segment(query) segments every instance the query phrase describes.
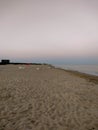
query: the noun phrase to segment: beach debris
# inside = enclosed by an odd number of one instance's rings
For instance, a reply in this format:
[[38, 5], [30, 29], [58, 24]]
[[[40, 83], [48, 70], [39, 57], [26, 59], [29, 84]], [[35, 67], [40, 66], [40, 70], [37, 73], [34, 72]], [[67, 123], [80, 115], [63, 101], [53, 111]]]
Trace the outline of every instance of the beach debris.
[[17, 68], [21, 69], [25, 69], [25, 67], [20, 66]]
[[36, 68], [36, 70], [39, 70], [39, 68]]

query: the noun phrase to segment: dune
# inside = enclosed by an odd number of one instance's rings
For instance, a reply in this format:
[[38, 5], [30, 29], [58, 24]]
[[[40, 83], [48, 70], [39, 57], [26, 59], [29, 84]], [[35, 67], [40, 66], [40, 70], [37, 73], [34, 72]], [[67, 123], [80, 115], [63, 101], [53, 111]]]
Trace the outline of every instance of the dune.
[[[56, 68], [49, 65], [4, 65], [6, 66], [1, 65], [0, 68], [0, 130], [98, 130], [98, 77], [95, 77], [79, 73]], [[89, 80], [92, 79], [93, 77], [93, 80]]]

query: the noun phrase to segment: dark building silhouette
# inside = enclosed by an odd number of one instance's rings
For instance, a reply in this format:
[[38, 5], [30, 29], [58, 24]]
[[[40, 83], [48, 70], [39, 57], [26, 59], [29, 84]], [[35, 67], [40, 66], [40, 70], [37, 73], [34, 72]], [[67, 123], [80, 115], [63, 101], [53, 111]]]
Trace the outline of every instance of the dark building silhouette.
[[7, 59], [3, 59], [2, 61], [1, 59], [1, 64], [9, 64], [10, 62], [11, 61]]

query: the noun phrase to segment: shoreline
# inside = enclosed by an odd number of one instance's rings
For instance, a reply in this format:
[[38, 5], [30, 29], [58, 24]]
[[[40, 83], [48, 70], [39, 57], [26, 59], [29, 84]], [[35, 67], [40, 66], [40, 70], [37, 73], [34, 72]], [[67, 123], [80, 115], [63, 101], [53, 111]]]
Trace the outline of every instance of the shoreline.
[[54, 66], [59, 67], [63, 69], [75, 71], [79, 71], [78, 72], [87, 74], [91, 75], [98, 76], [98, 64], [68, 64], [70, 65], [64, 64], [60, 65], [54, 64]]
[[65, 70], [64, 71], [76, 76], [81, 77], [79, 78], [83, 78], [90, 82], [92, 82], [96, 84], [98, 84], [98, 76], [96, 75], [89, 74], [78, 71], [75, 70], [65, 69], [58, 67], [53, 66], [56, 68], [61, 70]]
[[48, 67], [57, 69], [62, 70], [71, 74], [72, 75], [74, 75], [87, 80], [88, 82], [92, 82], [96, 84], [98, 84], [98, 76], [96, 75], [89, 74], [82, 72], [81, 72], [77, 70], [63, 69], [65, 68], [55, 66], [55, 65], [44, 63], [31, 63], [33, 64], [29, 63], [30, 64], [26, 63], [9, 63], [11, 64], [1, 65], [0, 66], [5, 66], [9, 65], [7, 66], [11, 65], [18, 66], [19, 65], [24, 66], [25, 65], [36, 66], [34, 65], [39, 66], [44, 66], [42, 65], [47, 66], [48, 66]]

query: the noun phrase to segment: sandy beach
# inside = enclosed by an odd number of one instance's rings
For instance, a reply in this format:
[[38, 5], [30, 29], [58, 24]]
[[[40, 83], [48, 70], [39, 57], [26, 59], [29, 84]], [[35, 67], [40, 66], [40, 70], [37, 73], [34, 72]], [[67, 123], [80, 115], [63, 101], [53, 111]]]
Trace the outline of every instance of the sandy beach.
[[88, 80], [87, 75], [86, 77], [81, 74], [74, 74], [74, 72], [66, 71], [47, 65], [4, 65], [6, 66], [1, 65], [0, 68], [0, 130], [98, 130], [98, 83], [97, 81], [98, 77], [94, 78], [96, 82], [93, 82], [93, 80]]

